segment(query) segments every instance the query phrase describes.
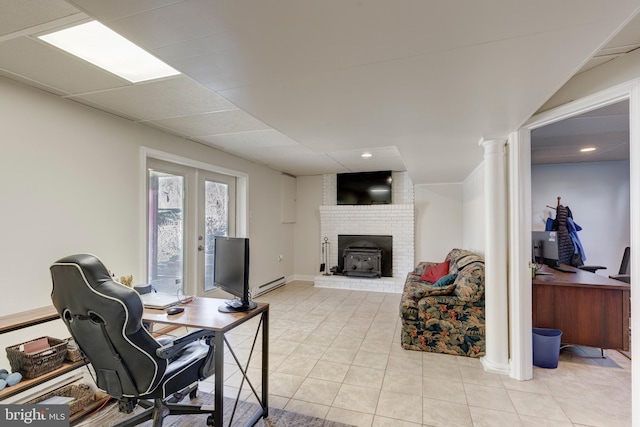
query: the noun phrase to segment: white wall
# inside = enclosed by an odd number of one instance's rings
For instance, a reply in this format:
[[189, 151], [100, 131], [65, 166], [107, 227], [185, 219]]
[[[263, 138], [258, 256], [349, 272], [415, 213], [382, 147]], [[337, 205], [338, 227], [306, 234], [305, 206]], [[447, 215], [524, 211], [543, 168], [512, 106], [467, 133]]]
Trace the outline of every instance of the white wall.
[[323, 180], [323, 175], [317, 175], [315, 176], [305, 176], [297, 177], [296, 205], [297, 213], [297, 221], [294, 228], [294, 271], [296, 275], [307, 280], [312, 280], [313, 276], [319, 273], [321, 257], [320, 214], [319, 208], [322, 204], [323, 196], [322, 190]]
[[[443, 259], [450, 249], [462, 246], [462, 184], [414, 185], [416, 229], [415, 234], [415, 262]], [[328, 200], [335, 201], [335, 180], [327, 179], [328, 176], [297, 177], [297, 221], [295, 227], [295, 241], [294, 268], [295, 274], [301, 276], [313, 276], [318, 274], [321, 260], [321, 246], [319, 205], [328, 204], [323, 198], [323, 184], [327, 186], [324, 191], [332, 190], [333, 197], [327, 196]]]
[[414, 190], [416, 219], [415, 228], [415, 255], [416, 263], [422, 261], [443, 261], [450, 250], [454, 248], [462, 247], [463, 241], [463, 234], [462, 221], [463, 213], [462, 184], [435, 184], [433, 185], [415, 185]]
[[[280, 180], [281, 173], [218, 151], [204, 145], [184, 140], [52, 95], [0, 77], [0, 119], [2, 134], [0, 145], [0, 199], [1, 203], [0, 290], [3, 295], [0, 316], [51, 304], [51, 281], [48, 268], [56, 260], [71, 253], [86, 252], [97, 254], [117, 275], [133, 274], [135, 283], [144, 282], [140, 237], [141, 200], [144, 196], [140, 191], [140, 151], [143, 146], [249, 174], [249, 214], [248, 234], [251, 239], [251, 284], [256, 285], [293, 273], [293, 224], [280, 224]], [[285, 255], [282, 263], [277, 263], [277, 254]]]
[[630, 243], [630, 200], [629, 161], [622, 162], [605, 162], [572, 164], [532, 165], [532, 230], [544, 230], [544, 220], [549, 217], [555, 218], [555, 211], [545, 206], [556, 206], [558, 196], [562, 197], [560, 202], [571, 209], [575, 222], [583, 228], [578, 234], [587, 258], [585, 265], [605, 265], [607, 269], [596, 272], [602, 275], [617, 274], [624, 249]]
[[485, 237], [484, 232], [485, 228], [484, 193], [484, 163], [476, 168], [463, 182], [463, 213], [462, 218], [463, 240], [463, 248], [479, 253], [484, 254], [485, 249]]

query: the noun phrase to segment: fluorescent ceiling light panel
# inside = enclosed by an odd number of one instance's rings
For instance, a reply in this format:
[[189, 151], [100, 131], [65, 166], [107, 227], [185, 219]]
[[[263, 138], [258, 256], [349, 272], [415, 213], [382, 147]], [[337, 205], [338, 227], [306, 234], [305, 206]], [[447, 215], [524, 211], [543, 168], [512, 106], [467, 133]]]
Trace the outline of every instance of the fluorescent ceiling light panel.
[[52, 33], [40, 36], [38, 38], [95, 65], [134, 83], [180, 74], [179, 72], [100, 23], [96, 21], [91, 21], [80, 25], [68, 28]]
[[596, 150], [596, 148], [594, 147], [585, 147], [587, 148], [583, 148], [579, 151], [584, 152], [591, 152]]

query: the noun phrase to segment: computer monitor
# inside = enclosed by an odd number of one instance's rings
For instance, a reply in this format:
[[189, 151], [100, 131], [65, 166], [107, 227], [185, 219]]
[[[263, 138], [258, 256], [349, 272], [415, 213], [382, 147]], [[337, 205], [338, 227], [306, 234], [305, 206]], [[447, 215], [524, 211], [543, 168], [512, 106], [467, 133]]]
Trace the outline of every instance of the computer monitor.
[[559, 259], [558, 238], [557, 231], [532, 231], [532, 255], [534, 263], [545, 264], [551, 267], [558, 267], [560, 264]]
[[213, 276], [214, 285], [238, 298], [227, 302], [219, 307], [219, 311], [226, 312], [234, 312], [249, 311], [258, 305], [250, 299], [249, 284], [249, 239], [245, 238], [221, 236], [214, 236], [214, 272]]

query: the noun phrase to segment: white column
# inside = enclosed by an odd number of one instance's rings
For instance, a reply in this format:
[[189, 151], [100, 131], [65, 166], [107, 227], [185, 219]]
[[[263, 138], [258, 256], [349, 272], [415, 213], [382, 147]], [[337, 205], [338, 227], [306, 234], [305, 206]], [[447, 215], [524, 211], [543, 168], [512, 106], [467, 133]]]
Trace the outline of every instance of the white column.
[[484, 149], [485, 237], [485, 309], [486, 331], [486, 355], [480, 359], [485, 370], [505, 374], [510, 374], [509, 359], [508, 314], [507, 249], [507, 195], [505, 157], [506, 140], [496, 139], [487, 140], [483, 139], [479, 143]]

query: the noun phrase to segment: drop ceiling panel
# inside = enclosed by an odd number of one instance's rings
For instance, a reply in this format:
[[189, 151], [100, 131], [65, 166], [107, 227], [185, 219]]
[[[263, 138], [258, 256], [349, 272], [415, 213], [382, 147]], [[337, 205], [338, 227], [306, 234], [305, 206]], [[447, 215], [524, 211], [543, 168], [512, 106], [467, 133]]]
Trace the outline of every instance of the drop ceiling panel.
[[248, 154], [255, 161], [275, 169], [284, 171], [293, 175], [314, 175], [326, 173], [330, 173], [349, 172], [344, 167], [328, 157], [323, 153], [315, 152], [301, 145], [296, 145], [292, 146], [268, 147], [259, 151], [255, 150]]
[[168, 128], [185, 135], [192, 137], [251, 131], [269, 129], [267, 125], [248, 114], [240, 110], [225, 111], [155, 120], [147, 121], [157, 126]]
[[199, 137], [198, 140], [205, 142], [210, 145], [218, 147], [226, 151], [242, 152], [269, 147], [298, 145], [298, 143], [285, 135], [273, 129], [267, 129], [267, 130], [220, 135]]
[[626, 131], [628, 135], [629, 126], [629, 119], [628, 115], [617, 115], [615, 116], [592, 117], [582, 118], [571, 118], [534, 130], [533, 133], [536, 138], [544, 138], [549, 136], [553, 136], [557, 137], [582, 135], [605, 134], [611, 132]]
[[[381, 148], [366, 148], [354, 150], [349, 150], [328, 152], [327, 155], [335, 160], [350, 171], [374, 171], [383, 170], [404, 171], [406, 168], [397, 147], [383, 147]], [[365, 151], [373, 156], [365, 159], [361, 156]]]
[[102, 104], [96, 103], [90, 100], [79, 97], [68, 97], [69, 100], [94, 108], [98, 110], [103, 111], [128, 120], [135, 121], [139, 121], [139, 118], [133, 115], [127, 114], [126, 112], [116, 109], [111, 108]]
[[102, 105], [112, 110], [120, 111], [142, 120], [148, 120], [227, 110], [237, 110], [236, 106], [193, 80], [185, 76], [127, 86], [111, 90], [79, 95], [80, 97], [96, 105]]
[[[213, 34], [217, 34], [230, 29], [237, 25], [245, 24], [263, 19], [265, 14], [272, 10], [268, 2], [231, 1], [192, 0], [168, 5], [145, 12], [128, 16], [108, 22], [109, 26], [126, 37], [136, 41], [139, 45], [152, 50], [157, 48], [175, 44]], [[75, 1], [80, 5], [84, 1]]]
[[59, 50], [27, 37], [22, 37], [0, 43], [0, 68], [56, 88], [67, 93], [78, 93], [125, 86], [129, 83], [86, 62], [75, 58]]
[[160, 58], [162, 58], [168, 63], [172, 63], [176, 68], [179, 61], [191, 62], [187, 59], [215, 53], [230, 49], [233, 45], [229, 37], [229, 32], [201, 37], [184, 42], [161, 47], [153, 50], [153, 53]]
[[0, 0], [0, 36], [8, 34], [39, 25], [44, 23], [62, 18], [78, 13], [78, 10], [63, 0]]
[[[131, 85], [50, 47], [43, 51], [33, 39], [18, 39], [30, 26], [53, 26], [62, 16], [77, 12], [60, 0], [0, 1], [2, 30], [13, 24], [11, 35], [0, 40], [0, 73], [59, 94], [72, 93], [71, 99], [184, 137], [218, 146], [292, 174], [327, 173], [363, 167], [354, 154], [360, 150], [395, 147], [398, 155], [376, 156], [380, 169], [395, 169], [398, 162], [407, 166], [414, 183], [462, 181], [482, 160], [482, 150], [476, 142], [482, 137], [504, 137], [523, 122], [591, 57], [638, 8], [638, 0], [568, 0], [560, 3], [489, 0], [482, 2], [394, 2], [372, 1], [319, 2], [292, 0], [257, 1], [249, 0], [75, 0], [71, 2], [185, 73], [181, 78]], [[607, 45], [614, 53], [640, 35], [624, 31]], [[185, 81], [187, 77], [194, 78], [237, 107], [222, 111], [227, 103]]]
[[[463, 7], [456, 3], [439, 4], [438, 13], [432, 13], [433, 6], [429, 2], [403, 7], [394, 2], [371, 4], [339, 2], [333, 3], [285, 2], [267, 10], [254, 9], [247, 12], [242, 20], [230, 13], [217, 13], [221, 2], [194, 1], [159, 9], [112, 23], [118, 28], [128, 29], [129, 35], [158, 54], [160, 49], [180, 43], [186, 48], [191, 40], [219, 35], [225, 39], [224, 43], [230, 47], [223, 52], [210, 53], [202, 58], [183, 59], [176, 66], [195, 78], [219, 90], [267, 81], [279, 81], [321, 71], [334, 70], [365, 65], [514, 39], [529, 37], [563, 28], [570, 8], [563, 8], [550, 17], [544, 9], [536, 5], [526, 6], [494, 1], [500, 13], [484, 14], [488, 4], [466, 3]], [[593, 9], [588, 12], [581, 10], [571, 10], [571, 20], [574, 26], [591, 25], [595, 10], [602, 10], [602, 2], [592, 2]], [[163, 28], [162, 34], [152, 35], [147, 29], [144, 34], [138, 34], [137, 28]], [[198, 64], [208, 63], [213, 69], [208, 75]], [[523, 14], [529, 18], [525, 21], [519, 19]], [[482, 14], [483, 20], [475, 19]]]
[[111, 0], [107, 1], [101, 0], [87, 0], [75, 1], [71, 0], [68, 2], [79, 6], [77, 7], [85, 8], [90, 11], [96, 16], [98, 16], [103, 23], [119, 18], [176, 3], [180, 3], [182, 0]]
[[629, 157], [629, 143], [621, 143], [613, 146], [609, 146], [601, 148], [594, 152], [586, 153], [581, 153], [570, 147], [558, 146], [549, 148], [532, 150], [531, 157], [532, 164], [548, 164], [571, 163], [597, 162], [610, 161], [628, 161]]
[[16, 81], [59, 96], [63, 96], [67, 95], [67, 92], [52, 87], [40, 82], [37, 82], [33, 80], [20, 75], [15, 74], [4, 70], [0, 67], [0, 76]]

